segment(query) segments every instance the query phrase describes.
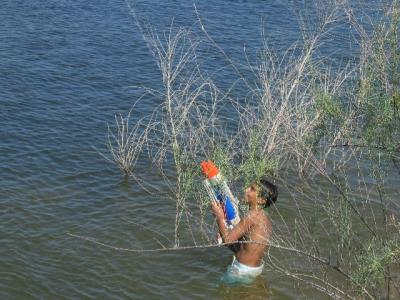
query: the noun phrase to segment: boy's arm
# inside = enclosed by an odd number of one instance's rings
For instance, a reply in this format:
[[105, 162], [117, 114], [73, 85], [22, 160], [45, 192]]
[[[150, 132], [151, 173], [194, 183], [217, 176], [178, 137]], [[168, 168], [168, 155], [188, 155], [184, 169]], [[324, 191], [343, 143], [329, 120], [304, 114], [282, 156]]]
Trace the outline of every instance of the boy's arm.
[[211, 201], [212, 211], [216, 217], [217, 222], [222, 239], [224, 243], [231, 244], [236, 242], [247, 233], [252, 225], [252, 220], [248, 215], [244, 218], [231, 230], [228, 229], [225, 224], [225, 218], [223, 210], [220, 204], [215, 201]]

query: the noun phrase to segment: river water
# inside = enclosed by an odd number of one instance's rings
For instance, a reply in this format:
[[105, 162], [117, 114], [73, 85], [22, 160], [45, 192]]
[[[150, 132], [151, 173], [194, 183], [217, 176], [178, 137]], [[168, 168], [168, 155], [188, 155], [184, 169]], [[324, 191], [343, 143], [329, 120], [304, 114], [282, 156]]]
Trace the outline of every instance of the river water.
[[[158, 248], [160, 242], [168, 245], [168, 240], [152, 231], [173, 237], [174, 203], [162, 196], [163, 182], [153, 174], [144, 179], [160, 189], [160, 195], [150, 196], [134, 181], [125, 179], [116, 166], [107, 162], [96, 151], [106, 151], [107, 123], [113, 123], [115, 113], [126, 113], [142, 92], [133, 86], [159, 87], [161, 78], [157, 66], [142, 37], [125, 2], [121, 0], [76, 1], [72, 0], [24, 1], [3, 1], [0, 11], [0, 204], [1, 220], [0, 299], [253, 299], [269, 297], [273, 299], [324, 298], [318, 292], [305, 288], [301, 291], [287, 278], [268, 270], [251, 286], [226, 286], [218, 280], [231, 259], [228, 250], [219, 248], [155, 253], [134, 253], [117, 251], [68, 236], [67, 232], [92, 237], [117, 247], [140, 249]], [[244, 45], [251, 52], [261, 46], [261, 24], [277, 47], [284, 47], [298, 40], [299, 29], [296, 14], [289, 1], [223, 1], [198, 1], [197, 7], [216, 41], [236, 60], [242, 60]], [[192, 26], [195, 22], [195, 13], [191, 1], [161, 1], [144, 0], [132, 4], [141, 20], [148, 20], [156, 29], [166, 29], [170, 24]], [[331, 59], [348, 59], [348, 33], [342, 28], [332, 35], [326, 48], [332, 52]], [[155, 106], [151, 99], [139, 106], [140, 114], [148, 113]], [[144, 175], [151, 167], [147, 161], [139, 161], [137, 170]], [[235, 77], [227, 71], [223, 75], [229, 86]], [[285, 195], [279, 200], [285, 204]]]

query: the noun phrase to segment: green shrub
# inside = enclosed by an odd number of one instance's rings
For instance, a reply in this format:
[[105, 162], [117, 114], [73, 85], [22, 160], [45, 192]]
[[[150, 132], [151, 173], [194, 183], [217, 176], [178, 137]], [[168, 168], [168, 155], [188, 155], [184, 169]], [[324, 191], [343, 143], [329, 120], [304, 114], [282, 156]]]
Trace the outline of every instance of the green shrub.
[[239, 168], [239, 174], [243, 180], [245, 186], [247, 186], [254, 182], [256, 182], [260, 180], [263, 175], [269, 174], [271, 175], [276, 170], [278, 166], [278, 162], [276, 158], [275, 159], [269, 158], [264, 156], [263, 145], [263, 134], [260, 129], [253, 129], [250, 134], [247, 152], [242, 163]]

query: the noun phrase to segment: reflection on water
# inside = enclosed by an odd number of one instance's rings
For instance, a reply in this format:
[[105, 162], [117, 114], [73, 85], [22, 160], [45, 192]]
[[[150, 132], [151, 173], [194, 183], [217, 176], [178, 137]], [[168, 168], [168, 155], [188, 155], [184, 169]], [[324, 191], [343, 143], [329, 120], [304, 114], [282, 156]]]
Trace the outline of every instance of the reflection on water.
[[221, 299], [241, 299], [245, 300], [258, 299], [270, 299], [272, 294], [270, 287], [267, 280], [265, 276], [259, 276], [245, 283], [242, 282], [228, 283], [221, 282], [218, 286], [218, 294]]

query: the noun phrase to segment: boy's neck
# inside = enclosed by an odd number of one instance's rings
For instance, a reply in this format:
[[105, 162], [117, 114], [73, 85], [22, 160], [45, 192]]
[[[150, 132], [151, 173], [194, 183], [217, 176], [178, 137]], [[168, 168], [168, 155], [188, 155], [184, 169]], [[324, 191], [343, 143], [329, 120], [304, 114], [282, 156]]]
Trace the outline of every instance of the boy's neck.
[[261, 205], [260, 205], [256, 203], [253, 204], [252, 202], [249, 206], [249, 210], [252, 211], [258, 211], [262, 210], [262, 209]]

